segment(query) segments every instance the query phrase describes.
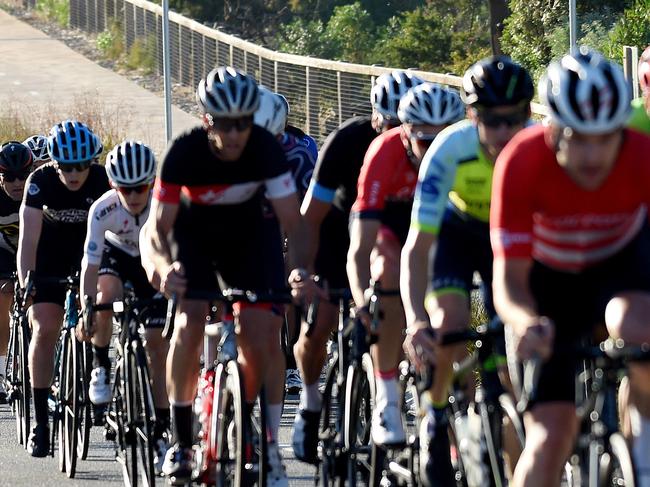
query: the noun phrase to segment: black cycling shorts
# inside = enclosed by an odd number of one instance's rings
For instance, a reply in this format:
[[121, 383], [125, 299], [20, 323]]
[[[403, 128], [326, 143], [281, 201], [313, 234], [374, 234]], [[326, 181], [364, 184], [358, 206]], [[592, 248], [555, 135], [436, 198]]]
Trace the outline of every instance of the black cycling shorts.
[[34, 273], [36, 278], [33, 300], [33, 304], [42, 303], [51, 303], [64, 306], [66, 290], [65, 285], [54, 284], [38, 283], [38, 277], [55, 278], [59, 278], [63, 279], [74, 274], [80, 270], [81, 258], [81, 252], [76, 252], [77, 249], [69, 250], [71, 248], [61, 243], [58, 245], [39, 245]]
[[321, 224], [320, 233], [319, 246], [314, 265], [315, 273], [328, 282], [328, 288], [337, 289], [348, 289], [349, 285], [346, 268], [348, 248], [350, 244], [348, 215], [333, 206]]
[[[157, 295], [163, 300], [162, 296], [152, 287], [147, 278], [146, 273], [141, 263], [140, 256], [133, 257], [109, 242], [105, 243], [98, 275], [111, 275], [120, 279], [123, 283], [130, 282], [134, 290], [135, 296], [140, 299], [150, 299]], [[152, 308], [152, 312], [147, 315], [147, 319], [144, 322], [146, 328], [160, 328], [164, 326], [166, 313], [166, 304], [161, 302], [159, 306]]]
[[213, 291], [220, 288], [217, 278], [217, 272], [227, 287], [259, 291], [283, 289], [287, 287], [282, 249], [282, 236], [276, 218], [264, 218], [260, 212], [260, 200], [253, 200], [236, 206], [229, 214], [216, 219], [210, 208], [186, 208], [181, 206], [170, 240], [170, 245], [173, 259], [179, 261], [184, 267], [188, 291]]
[[482, 284], [482, 292], [484, 303], [489, 319], [496, 317], [492, 296], [492, 272], [493, 258], [489, 235], [489, 227], [481, 222], [476, 221], [468, 222], [462, 220], [452, 210], [447, 210], [438, 238], [437, 247], [433, 264], [433, 277], [432, 288], [435, 294], [442, 294], [449, 291], [462, 293], [469, 297], [473, 287], [473, 277], [475, 272], [480, 273]]
[[537, 304], [539, 314], [549, 317], [555, 324], [555, 350], [549, 360], [542, 368], [539, 383], [537, 402], [563, 401], [575, 402], [575, 378], [579, 364], [566, 349], [579, 342], [584, 336], [590, 337], [597, 325], [604, 323], [605, 308], [611, 299], [618, 294], [625, 291], [650, 291], [650, 230], [646, 225], [635, 239], [616, 255], [579, 273], [568, 273], [552, 269], [534, 261], [530, 276], [530, 287]]

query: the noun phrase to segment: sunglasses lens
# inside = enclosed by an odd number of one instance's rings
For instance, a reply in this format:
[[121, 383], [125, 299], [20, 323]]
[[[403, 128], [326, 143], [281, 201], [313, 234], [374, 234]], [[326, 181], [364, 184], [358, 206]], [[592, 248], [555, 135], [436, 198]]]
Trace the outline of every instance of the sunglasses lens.
[[117, 190], [121, 193], [125, 195], [126, 195], [130, 194], [134, 192], [137, 194], [141, 194], [145, 192], [150, 188], [150, 184], [144, 184], [146, 185], [142, 185], [131, 187], [118, 187]]
[[483, 124], [491, 128], [497, 128], [501, 126], [501, 125], [505, 125], [510, 128], [518, 125], [522, 125], [525, 121], [528, 114], [518, 113], [507, 115], [501, 115], [485, 113], [479, 116], [479, 117]]
[[219, 118], [213, 119], [213, 125], [216, 129], [225, 132], [230, 132], [233, 128], [240, 132], [244, 131], [252, 126], [253, 120], [251, 117], [246, 117], [244, 118], [236, 118], [232, 119], [226, 118]]
[[2, 179], [6, 182], [13, 182], [17, 180], [25, 180], [29, 177], [30, 171], [21, 171], [23, 172], [13, 173], [3, 173], [2, 175]]
[[62, 164], [58, 164], [58, 169], [65, 173], [69, 173], [73, 171], [82, 172], [89, 168], [91, 164], [90, 162], [83, 162], [85, 163]]

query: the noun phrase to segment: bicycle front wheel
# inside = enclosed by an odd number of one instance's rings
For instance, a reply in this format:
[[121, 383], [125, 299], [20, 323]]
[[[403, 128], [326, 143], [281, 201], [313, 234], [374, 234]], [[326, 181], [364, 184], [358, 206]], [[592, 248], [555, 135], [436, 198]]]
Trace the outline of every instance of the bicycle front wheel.
[[635, 487], [636, 481], [632, 457], [626, 442], [622, 435], [616, 431], [609, 438], [609, 447], [606, 452], [601, 455], [599, 462], [599, 481], [598, 485], [601, 487]]
[[65, 459], [64, 462], [66, 475], [71, 478], [76, 474], [77, 455], [78, 431], [79, 424], [78, 421], [78, 399], [75, 395], [78, 391], [77, 381], [81, 379], [75, 375], [75, 369], [77, 341], [73, 334], [69, 329], [64, 332], [64, 343], [61, 358], [61, 362], [62, 374], [60, 380], [61, 417], [59, 421], [60, 446]]
[[90, 374], [92, 367], [92, 353], [90, 344], [86, 343], [80, 343], [75, 340], [76, 344], [76, 349], [74, 366], [75, 374], [75, 392], [74, 396], [77, 402], [76, 409], [78, 415], [77, 420], [78, 433], [77, 444], [77, 454], [80, 459], [86, 460], [88, 454], [90, 435], [90, 430], [92, 425], [90, 400], [88, 394], [88, 386], [90, 382]]
[[220, 385], [218, 401], [215, 401], [217, 420], [219, 427], [217, 437], [216, 466], [216, 487], [241, 486], [245, 476], [245, 461], [244, 457], [245, 435], [243, 413], [243, 384], [236, 361], [230, 361], [225, 365], [219, 364], [217, 370], [218, 377], [223, 369], [225, 376], [224, 384]]

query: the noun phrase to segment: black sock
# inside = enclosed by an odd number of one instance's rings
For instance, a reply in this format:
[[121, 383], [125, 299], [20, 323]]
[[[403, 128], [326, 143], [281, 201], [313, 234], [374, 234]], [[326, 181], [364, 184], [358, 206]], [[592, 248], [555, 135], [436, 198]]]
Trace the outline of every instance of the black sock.
[[173, 435], [174, 442], [179, 444], [179, 446], [188, 448], [192, 446], [193, 443], [192, 438], [192, 405], [180, 406], [175, 405], [171, 407]]
[[102, 347], [97, 346], [93, 344], [93, 350], [94, 354], [93, 359], [93, 368], [102, 367], [106, 370], [106, 383], [108, 383], [110, 378], [111, 363], [109, 356], [109, 345]]
[[48, 425], [49, 421], [48, 402], [49, 388], [33, 388], [32, 391], [34, 401], [35, 419], [37, 424], [44, 425]]
[[170, 427], [170, 408], [160, 408], [156, 407], [155, 410], [157, 420], [154, 429], [154, 437], [157, 439], [162, 438], [164, 433], [168, 431]]

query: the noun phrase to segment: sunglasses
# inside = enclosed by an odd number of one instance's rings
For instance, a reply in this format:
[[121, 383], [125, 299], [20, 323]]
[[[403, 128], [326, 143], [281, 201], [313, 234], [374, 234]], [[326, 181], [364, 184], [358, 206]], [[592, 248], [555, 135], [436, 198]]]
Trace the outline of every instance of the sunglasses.
[[74, 171], [81, 172], [87, 170], [91, 165], [93, 161], [87, 161], [89, 162], [76, 163], [64, 164], [58, 163], [57, 166], [60, 171], [66, 173], [70, 173]]
[[2, 173], [1, 176], [3, 181], [11, 183], [17, 181], [15, 180], [19, 180], [23, 181], [26, 180], [29, 176], [31, 172], [30, 170], [26, 170], [21, 172], [6, 173]]
[[253, 117], [227, 118], [221, 118], [208, 117], [209, 123], [211, 127], [219, 131], [225, 132], [229, 132], [233, 129], [237, 130], [238, 132], [242, 132], [250, 128], [253, 124]]
[[150, 184], [144, 184], [130, 187], [119, 186], [115, 188], [117, 191], [124, 195], [128, 195], [132, 193], [140, 194], [144, 193], [150, 189]]
[[489, 128], [497, 128], [504, 124], [509, 128], [522, 125], [528, 120], [528, 112], [518, 112], [506, 115], [498, 114], [489, 111], [479, 112], [478, 117], [479, 121]]

